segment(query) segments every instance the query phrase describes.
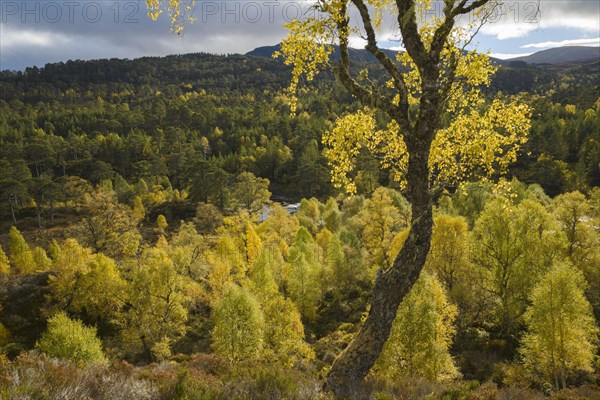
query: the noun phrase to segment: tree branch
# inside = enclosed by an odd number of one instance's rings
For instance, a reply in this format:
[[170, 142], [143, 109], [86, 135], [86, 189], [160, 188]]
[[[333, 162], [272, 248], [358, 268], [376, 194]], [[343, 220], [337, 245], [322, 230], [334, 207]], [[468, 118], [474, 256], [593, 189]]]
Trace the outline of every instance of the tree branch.
[[[334, 71], [342, 83], [350, 93], [357, 97], [362, 102], [381, 109], [387, 113], [392, 117], [396, 116], [397, 112], [397, 108], [391, 100], [373, 91], [368, 89], [361, 85], [350, 75], [349, 68], [349, 20], [347, 16], [337, 21], [337, 25], [339, 34], [340, 61], [338, 66], [334, 68]], [[341, 15], [346, 15], [347, 7], [345, 3], [341, 11]]]
[[396, 4], [398, 11], [398, 21], [405, 48], [412, 59], [422, 75], [425, 71], [425, 65], [427, 62], [427, 53], [425, 47], [418, 30], [415, 9], [415, 0], [396, 0]]
[[404, 78], [401, 72], [391, 59], [378, 47], [374, 28], [372, 24], [368, 9], [363, 0], [351, 0], [358, 10], [361, 16], [362, 22], [367, 35], [366, 39], [368, 44], [364, 48], [371, 53], [382, 65], [391, 76], [397, 89], [400, 93], [399, 114], [396, 119], [403, 131], [407, 134], [410, 130], [408, 96], [408, 92]]
[[470, 5], [466, 6], [467, 0], [462, 0], [460, 4], [455, 8], [456, 12], [455, 16], [469, 13], [470, 12], [487, 4], [490, 0], [479, 0], [473, 1]]

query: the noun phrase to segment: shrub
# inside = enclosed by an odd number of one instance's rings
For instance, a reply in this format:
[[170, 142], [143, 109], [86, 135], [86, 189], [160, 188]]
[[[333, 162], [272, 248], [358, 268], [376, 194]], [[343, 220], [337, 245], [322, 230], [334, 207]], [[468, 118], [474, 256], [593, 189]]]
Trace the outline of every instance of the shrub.
[[107, 361], [102, 351], [101, 341], [96, 337], [96, 328], [84, 326], [80, 320], [71, 320], [64, 312], [60, 312], [48, 320], [48, 328], [36, 345], [39, 350], [52, 357], [63, 358], [72, 361], [79, 366], [95, 364], [106, 364]]
[[152, 400], [159, 399], [159, 393], [151, 383], [134, 375], [132, 369], [118, 368], [109, 369], [105, 366], [99, 365], [79, 369], [76, 364], [64, 359], [49, 358], [43, 354], [29, 353], [24, 352], [11, 363], [0, 358], [0, 399], [21, 399], [110, 400]]

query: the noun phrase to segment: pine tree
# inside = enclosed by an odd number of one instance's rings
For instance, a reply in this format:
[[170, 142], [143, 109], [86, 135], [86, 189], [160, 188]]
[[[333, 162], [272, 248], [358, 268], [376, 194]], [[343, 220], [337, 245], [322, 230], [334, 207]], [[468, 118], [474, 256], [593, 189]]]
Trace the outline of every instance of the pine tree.
[[568, 378], [576, 371], [593, 371], [593, 362], [596, 350], [598, 331], [590, 306], [583, 293], [585, 282], [582, 274], [573, 267], [563, 264], [557, 264], [538, 282], [531, 295], [531, 305], [525, 315], [528, 329], [522, 341], [521, 353], [526, 367], [533, 375], [537, 375], [550, 382], [558, 389], [567, 387]]

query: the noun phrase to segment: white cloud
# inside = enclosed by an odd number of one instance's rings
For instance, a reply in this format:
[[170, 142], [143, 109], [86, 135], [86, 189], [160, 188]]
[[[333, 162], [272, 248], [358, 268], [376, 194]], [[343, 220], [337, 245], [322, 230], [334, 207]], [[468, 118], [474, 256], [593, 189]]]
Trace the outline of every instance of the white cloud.
[[539, 12], [535, 6], [535, 2], [506, 1], [503, 5], [498, 14], [481, 29], [482, 34], [494, 36], [500, 40], [524, 37], [534, 31], [542, 29], [567, 28], [577, 30], [588, 34], [600, 32], [600, 7], [597, 1], [575, 0], [568, 1], [560, 0], [541, 0]]
[[491, 57], [504, 60], [509, 59], [520, 57], [528, 56], [534, 53], [490, 53]]
[[389, 51], [390, 50], [396, 51], [403, 52], [407, 50], [402, 46], [392, 46], [394, 47], [389, 47]]
[[3, 28], [0, 37], [0, 42], [3, 49], [8, 49], [22, 47], [46, 47], [67, 45], [71, 40], [69, 37], [61, 33], [46, 31], [24, 30], [15, 30]]
[[596, 47], [600, 46], [600, 37], [596, 38], [586, 38], [569, 40], [557, 41], [550, 41], [538, 43], [533, 43], [521, 46], [520, 48], [550, 48], [568, 46], [589, 46]]
[[491, 23], [485, 26], [480, 30], [484, 34], [494, 36], [499, 40], [513, 39], [527, 36], [529, 33], [539, 29], [539, 25], [529, 24], [519, 24]]

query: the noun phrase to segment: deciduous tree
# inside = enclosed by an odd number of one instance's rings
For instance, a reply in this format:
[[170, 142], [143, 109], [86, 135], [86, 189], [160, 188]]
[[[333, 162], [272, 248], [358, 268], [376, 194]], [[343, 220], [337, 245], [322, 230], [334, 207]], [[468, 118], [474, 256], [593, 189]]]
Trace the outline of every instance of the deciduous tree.
[[[397, 308], [419, 276], [429, 249], [431, 234], [433, 200], [443, 187], [482, 171], [489, 176], [506, 170], [509, 163], [515, 160], [517, 151], [529, 128], [529, 108], [518, 101], [495, 100], [487, 105], [481, 95], [480, 86], [488, 84], [495, 69], [486, 55], [463, 51], [472, 39], [470, 28], [477, 32], [477, 24], [488, 16], [496, 2], [492, 0], [468, 0], [444, 1], [442, 15], [416, 22], [427, 13], [428, 1], [401, 0], [315, 0], [318, 16], [291, 21], [287, 26], [291, 33], [280, 45], [287, 64], [292, 66], [291, 94], [295, 93], [303, 75], [309, 81], [313, 80], [319, 68], [330, 61], [334, 43], [339, 44], [339, 58], [333, 67], [338, 78], [348, 91], [365, 105], [365, 109], [353, 114], [341, 117], [324, 139], [332, 163], [335, 182], [354, 190], [352, 175], [357, 156], [363, 147], [374, 154], [402, 187], [413, 209], [408, 238], [392, 267], [379, 276], [375, 284], [369, 316], [356, 337], [334, 363], [326, 380], [326, 388], [339, 396], [351, 395], [372, 367], [389, 335]], [[349, 46], [351, 35], [358, 32], [365, 38], [366, 48], [388, 74], [388, 80], [383, 82], [369, 79], [363, 71], [358, 77], [350, 67]], [[394, 59], [381, 50], [377, 37], [383, 14], [389, 15], [396, 22], [406, 51]], [[167, 2], [174, 25], [179, 29], [185, 16], [184, 1]], [[473, 25], [457, 26], [456, 20], [468, 13], [474, 13]], [[150, 0], [152, 17], [157, 17], [164, 0]], [[388, 124], [376, 124], [375, 112], [383, 113]], [[359, 18], [350, 18], [350, 7], [356, 7]], [[294, 113], [297, 108], [297, 101], [292, 94], [291, 108]]]
[[8, 246], [9, 256], [11, 262], [20, 274], [29, 274], [34, 272], [38, 269], [34, 259], [33, 254], [29, 246], [20, 232], [14, 225], [9, 232]]
[[269, 199], [271, 195], [268, 189], [269, 185], [269, 179], [257, 177], [250, 172], [242, 172], [237, 178], [233, 193], [233, 196], [240, 206], [252, 213], [258, 211]]
[[60, 312], [49, 319], [47, 330], [36, 344], [38, 349], [52, 357], [64, 358], [74, 362], [79, 366], [83, 366], [97, 364], [106, 364], [107, 360], [103, 353], [101, 341], [96, 335], [96, 328], [84, 326], [81, 321], [70, 319], [64, 312]]
[[458, 377], [458, 371], [449, 352], [455, 330], [453, 324], [458, 309], [448, 301], [444, 289], [432, 275], [424, 273], [401, 303], [388, 340], [376, 365], [378, 373], [392, 381], [400, 377], [423, 377], [431, 381], [446, 380]]
[[548, 274], [542, 278], [533, 290], [531, 297], [532, 303], [526, 314], [528, 331], [523, 338], [521, 352], [526, 367], [531, 373], [540, 375], [558, 389], [567, 387], [568, 378], [576, 371], [592, 371], [597, 342], [598, 329], [589, 304], [584, 295], [585, 280], [580, 272], [568, 265], [556, 264]]
[[213, 313], [214, 328], [211, 333], [212, 341], [212, 346], [216, 353], [226, 358], [232, 363], [259, 358], [263, 345], [264, 317], [258, 301], [246, 290], [236, 285], [230, 284], [216, 304]]

